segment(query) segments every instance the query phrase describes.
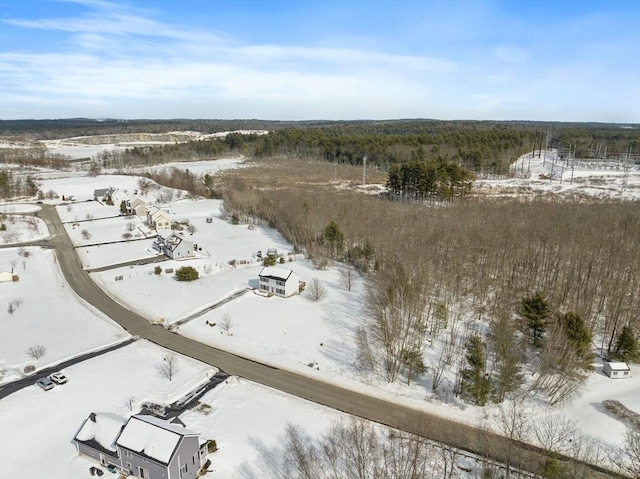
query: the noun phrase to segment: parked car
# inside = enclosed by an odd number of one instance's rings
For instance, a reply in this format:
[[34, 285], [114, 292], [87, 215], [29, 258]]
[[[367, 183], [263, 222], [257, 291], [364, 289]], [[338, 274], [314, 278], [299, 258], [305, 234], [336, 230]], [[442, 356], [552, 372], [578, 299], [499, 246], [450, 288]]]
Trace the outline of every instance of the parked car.
[[67, 382], [67, 378], [66, 377], [63, 373], [59, 372], [55, 372], [49, 376], [49, 379], [54, 383], [59, 385], [63, 384]]
[[55, 387], [55, 385], [50, 379], [45, 377], [40, 379], [36, 381], [36, 384], [44, 390], [46, 391], [51, 389]]

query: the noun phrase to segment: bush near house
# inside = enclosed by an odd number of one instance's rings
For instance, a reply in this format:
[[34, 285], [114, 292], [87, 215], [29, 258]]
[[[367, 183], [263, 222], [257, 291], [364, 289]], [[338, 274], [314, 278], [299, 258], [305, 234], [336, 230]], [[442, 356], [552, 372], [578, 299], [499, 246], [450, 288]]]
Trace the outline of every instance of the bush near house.
[[175, 273], [177, 281], [192, 281], [198, 279], [199, 275], [197, 270], [190, 266], [185, 266], [177, 269]]

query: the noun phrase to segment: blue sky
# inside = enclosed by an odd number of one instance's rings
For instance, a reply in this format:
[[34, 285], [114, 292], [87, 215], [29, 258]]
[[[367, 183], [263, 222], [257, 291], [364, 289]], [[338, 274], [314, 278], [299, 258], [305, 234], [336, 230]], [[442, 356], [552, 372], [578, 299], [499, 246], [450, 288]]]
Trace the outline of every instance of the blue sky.
[[151, 118], [370, 119], [415, 118], [503, 120], [593, 121], [640, 123], [640, 0], [451, 0], [393, 1], [371, 0], [277, 1], [139, 0], [0, 0], [0, 119], [89, 117], [94, 118]]

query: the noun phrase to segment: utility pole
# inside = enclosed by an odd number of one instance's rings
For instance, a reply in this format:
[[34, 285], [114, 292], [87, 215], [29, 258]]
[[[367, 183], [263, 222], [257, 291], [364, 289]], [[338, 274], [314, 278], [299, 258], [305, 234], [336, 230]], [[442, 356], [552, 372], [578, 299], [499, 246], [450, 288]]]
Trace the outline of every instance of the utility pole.
[[363, 176], [362, 185], [363, 187], [366, 186], [366, 165], [367, 155], [363, 156]]

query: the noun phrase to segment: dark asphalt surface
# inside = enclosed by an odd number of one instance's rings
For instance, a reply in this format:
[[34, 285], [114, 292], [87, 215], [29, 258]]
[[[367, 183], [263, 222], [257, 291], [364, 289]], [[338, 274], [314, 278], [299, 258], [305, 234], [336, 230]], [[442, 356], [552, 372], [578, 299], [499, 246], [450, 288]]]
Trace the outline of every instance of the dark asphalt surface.
[[1, 399], [19, 390], [32, 385], [39, 379], [47, 376], [55, 372], [78, 363], [121, 348], [130, 344], [139, 338], [131, 338], [122, 342], [102, 349], [93, 351], [80, 355], [47, 368], [41, 369], [32, 375], [0, 386], [0, 399]]
[[[133, 335], [146, 339], [166, 348], [216, 367], [228, 374], [238, 376], [295, 396], [404, 431], [422, 436], [484, 457], [488, 457], [500, 462], [506, 462], [510, 443], [512, 464], [518, 461], [523, 469], [537, 473], [541, 472], [545, 456], [539, 448], [516, 442], [478, 427], [474, 427], [420, 411], [410, 407], [377, 397], [371, 396], [308, 376], [304, 376], [283, 370], [211, 347], [177, 334], [157, 325], [152, 325], [144, 318], [127, 309], [112, 299], [99, 288], [82, 268], [79, 260], [54, 208], [43, 204], [40, 215], [47, 223], [52, 234], [47, 243], [55, 246], [59, 264], [65, 278], [78, 295], [110, 317]], [[598, 468], [591, 467], [592, 477], [623, 477]]]

